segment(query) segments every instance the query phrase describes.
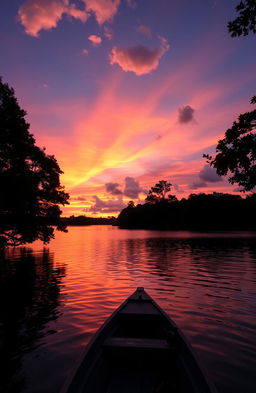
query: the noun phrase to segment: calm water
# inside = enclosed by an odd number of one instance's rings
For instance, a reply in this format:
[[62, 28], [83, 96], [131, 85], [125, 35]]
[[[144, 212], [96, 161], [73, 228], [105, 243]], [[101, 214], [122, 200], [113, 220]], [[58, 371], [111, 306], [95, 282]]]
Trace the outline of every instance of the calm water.
[[8, 249], [1, 257], [0, 270], [1, 311], [0, 316], [0, 340], [2, 361], [1, 392], [52, 393], [58, 392], [68, 372], [95, 331], [105, 319], [137, 286], [143, 286], [179, 325], [190, 340], [215, 383], [220, 393], [256, 393], [256, 233], [225, 234], [195, 234], [187, 232], [133, 231], [104, 226], [100, 227], [71, 227], [68, 234], [58, 232], [55, 240], [45, 248], [38, 242], [27, 248]]

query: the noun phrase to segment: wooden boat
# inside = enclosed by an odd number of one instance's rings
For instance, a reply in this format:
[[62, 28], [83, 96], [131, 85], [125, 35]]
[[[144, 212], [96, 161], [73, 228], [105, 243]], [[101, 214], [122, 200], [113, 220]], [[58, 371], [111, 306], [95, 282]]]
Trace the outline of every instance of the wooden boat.
[[81, 361], [71, 377], [66, 382], [60, 393], [200, 393], [216, 393], [215, 388], [202, 369], [189, 343], [175, 324], [168, 316], [145, 291], [144, 288], [139, 287], [112, 315], [99, 330], [88, 345]]

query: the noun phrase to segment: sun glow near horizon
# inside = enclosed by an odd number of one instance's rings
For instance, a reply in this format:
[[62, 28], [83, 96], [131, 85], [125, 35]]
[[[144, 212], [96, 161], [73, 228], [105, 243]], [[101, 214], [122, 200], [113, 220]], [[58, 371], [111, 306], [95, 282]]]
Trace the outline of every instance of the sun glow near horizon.
[[[7, 82], [14, 87], [19, 102], [28, 113], [27, 117], [38, 146], [45, 146], [47, 154], [54, 154], [64, 173], [61, 177], [62, 183], [71, 196], [70, 205], [63, 208], [64, 215], [81, 214], [99, 216], [115, 215], [132, 199], [136, 203], [143, 202], [147, 191], [161, 178], [173, 183], [172, 193], [181, 199], [193, 192], [237, 192], [225, 179], [219, 179], [206, 168], [202, 153], [212, 153], [217, 142], [240, 113], [247, 111], [250, 106], [249, 102], [254, 90], [256, 76], [254, 68], [255, 60], [254, 41], [250, 37], [243, 41], [230, 38], [225, 23], [232, 18], [233, 7], [227, 4], [200, 1], [195, 5], [187, 1], [170, 3], [166, 0], [161, 4], [148, 0], [146, 13], [143, 2], [82, 0], [79, 8], [67, 1], [15, 0], [13, 5], [6, 5], [6, 22], [2, 26], [6, 38], [0, 45], [5, 57], [2, 73]], [[15, 50], [10, 52], [10, 43]]]

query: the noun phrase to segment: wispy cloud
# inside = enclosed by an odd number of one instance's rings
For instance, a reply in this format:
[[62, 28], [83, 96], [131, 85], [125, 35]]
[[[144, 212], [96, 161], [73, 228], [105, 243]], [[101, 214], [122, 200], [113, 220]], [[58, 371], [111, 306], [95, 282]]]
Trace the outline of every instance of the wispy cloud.
[[152, 32], [150, 28], [151, 27], [149, 27], [145, 25], [142, 24], [137, 27], [137, 31], [138, 31], [147, 37], [150, 38], [152, 37]]
[[[47, 102], [39, 107], [35, 102], [29, 102], [31, 131], [36, 133], [38, 146], [47, 146], [48, 154], [56, 154], [61, 167], [65, 171], [61, 178], [71, 195], [85, 195], [90, 202], [94, 194], [106, 203], [106, 183], [115, 183], [120, 184], [119, 190], [124, 192], [123, 181], [124, 177], [133, 177], [142, 189], [148, 189], [160, 179], [166, 179], [175, 184], [179, 184], [184, 191], [183, 196], [188, 192], [188, 186], [194, 182], [197, 187], [206, 185], [204, 191], [222, 190], [226, 193], [229, 188], [225, 181], [217, 183], [201, 180], [198, 176], [205, 163], [201, 155], [215, 145], [237, 114], [246, 111], [246, 107], [241, 108], [241, 100], [235, 103], [228, 100], [223, 104], [223, 98], [231, 97], [230, 80], [222, 80], [218, 83], [209, 81], [207, 85], [199, 86], [196, 75], [205, 73], [205, 64], [200, 61], [197, 54], [195, 58], [169, 73], [164, 73], [147, 86], [147, 90], [136, 89], [136, 94], [128, 95], [126, 74], [114, 74], [104, 80], [101, 84], [96, 97], [88, 96], [87, 101], [82, 97], [70, 100], [69, 96], [63, 96], [62, 100]], [[164, 110], [160, 105], [169, 94], [179, 97], [181, 90], [186, 92], [183, 97], [200, 116], [200, 124], [191, 123], [184, 134], [184, 125], [177, 122], [177, 105], [175, 101]], [[61, 127], [56, 134], [56, 121], [60, 117]], [[133, 198], [122, 195], [124, 203]], [[245, 76], [239, 80], [242, 90]], [[47, 133], [44, 121], [48, 118]], [[213, 109], [219, 116], [212, 117]], [[91, 202], [85, 205], [89, 210]], [[72, 211], [71, 205], [66, 211]]]
[[110, 40], [111, 39], [113, 38], [113, 31], [111, 27], [107, 25], [104, 25], [103, 29], [103, 33], [106, 38]]
[[127, 5], [132, 8], [136, 8], [137, 7], [137, 3], [136, 0], [126, 0]]

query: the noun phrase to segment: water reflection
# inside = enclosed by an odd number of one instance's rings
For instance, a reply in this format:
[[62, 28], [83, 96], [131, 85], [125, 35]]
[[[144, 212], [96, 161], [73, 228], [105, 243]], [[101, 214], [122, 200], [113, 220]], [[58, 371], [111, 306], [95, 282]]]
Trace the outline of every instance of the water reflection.
[[256, 343], [256, 234], [235, 233], [213, 234], [181, 232], [139, 231], [119, 230], [113, 227], [71, 227], [68, 234], [57, 233], [56, 238], [49, 246], [50, 251], [42, 250], [42, 243], [33, 243], [33, 251], [26, 249], [7, 254], [0, 267], [2, 312], [1, 329], [5, 331], [6, 351], [10, 355], [4, 372], [16, 375], [11, 385], [7, 377], [5, 382], [9, 392], [38, 393], [50, 393], [59, 391], [68, 373], [86, 344], [100, 325], [120, 303], [138, 286], [143, 286], [182, 328], [199, 354], [217, 385], [220, 393], [255, 393]]
[[0, 391], [7, 392], [20, 392], [26, 385], [26, 377], [23, 368], [23, 357], [27, 352], [31, 352], [40, 344], [40, 340], [47, 335], [54, 333], [54, 330], [47, 330], [47, 324], [59, 317], [60, 289], [60, 284], [65, 272], [64, 266], [54, 266], [53, 255], [49, 250], [45, 249], [40, 254], [34, 253], [31, 249], [23, 248], [19, 248], [14, 250], [8, 249], [5, 254], [1, 256], [0, 271], [0, 294], [1, 304], [0, 323], [1, 337], [0, 341], [1, 347], [2, 366], [0, 383], [2, 384]]

